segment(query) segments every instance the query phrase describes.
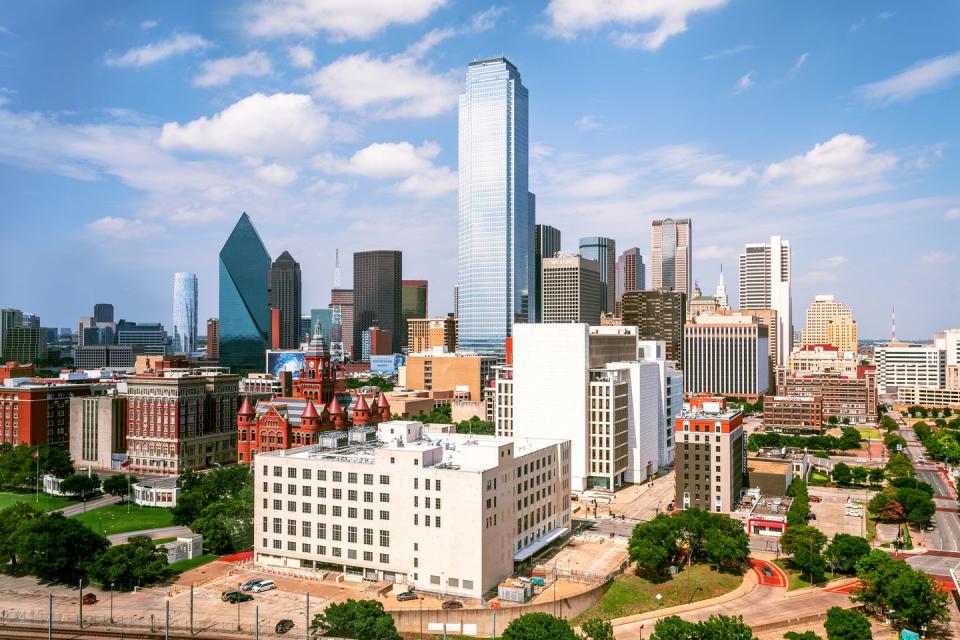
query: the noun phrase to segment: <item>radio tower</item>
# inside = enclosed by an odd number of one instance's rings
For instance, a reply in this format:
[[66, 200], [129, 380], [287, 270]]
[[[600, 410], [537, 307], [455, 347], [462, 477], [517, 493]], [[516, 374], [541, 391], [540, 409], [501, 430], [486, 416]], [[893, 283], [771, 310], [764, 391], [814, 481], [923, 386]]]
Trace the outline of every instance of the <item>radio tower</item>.
[[335, 251], [335, 263], [334, 284], [334, 288], [341, 289], [341, 273], [339, 255], [339, 250], [338, 247]]
[[895, 311], [895, 307], [892, 307], [892, 321], [891, 330], [892, 328], [891, 340], [893, 343], [897, 342], [896, 329]]

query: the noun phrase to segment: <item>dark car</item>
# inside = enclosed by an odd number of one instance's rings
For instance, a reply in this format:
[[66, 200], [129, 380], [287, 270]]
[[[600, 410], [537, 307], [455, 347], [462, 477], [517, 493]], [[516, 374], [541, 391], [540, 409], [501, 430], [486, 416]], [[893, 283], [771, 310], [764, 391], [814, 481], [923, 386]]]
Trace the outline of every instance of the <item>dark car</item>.
[[239, 592], [235, 590], [227, 591], [222, 592], [221, 596], [221, 600], [225, 602], [238, 595], [239, 595]]
[[808, 520], [815, 520], [816, 518], [816, 514], [811, 512], [806, 514], [805, 517]]
[[403, 601], [409, 601], [416, 600], [418, 597], [415, 592], [411, 591], [403, 592], [397, 595], [397, 600], [402, 602]]
[[449, 600], [442, 603], [442, 609], [448, 610], [453, 609], [462, 609], [464, 605], [462, 602], [455, 600]]
[[284, 634], [291, 630], [294, 626], [294, 622], [289, 619], [283, 619], [278, 621], [275, 627], [275, 633], [279, 635], [280, 634]]
[[84, 594], [82, 598], [82, 602], [86, 605], [90, 605], [94, 604], [98, 601], [97, 596], [93, 593], [89, 593]]
[[229, 603], [234, 604], [251, 601], [254, 597], [246, 593], [235, 591], [224, 592], [221, 597], [222, 600]]
[[768, 566], [764, 565], [762, 568], [762, 572], [764, 576], [769, 577], [773, 577], [773, 573], [772, 569]]

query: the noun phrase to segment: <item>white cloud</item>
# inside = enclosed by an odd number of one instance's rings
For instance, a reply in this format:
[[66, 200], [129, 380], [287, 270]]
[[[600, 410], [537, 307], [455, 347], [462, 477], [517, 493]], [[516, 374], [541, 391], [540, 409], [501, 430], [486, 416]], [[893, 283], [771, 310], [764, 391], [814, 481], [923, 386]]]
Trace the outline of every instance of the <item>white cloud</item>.
[[695, 177], [694, 182], [699, 185], [709, 187], [739, 187], [758, 176], [752, 168], [747, 168], [735, 173], [722, 170], [711, 171], [700, 174]]
[[160, 146], [167, 149], [254, 156], [284, 156], [301, 154], [316, 148], [331, 131], [329, 119], [308, 95], [284, 93], [269, 95], [256, 93], [237, 102], [211, 117], [202, 117], [182, 125], [174, 122], [164, 124], [159, 140]]
[[380, 118], [423, 117], [432, 117], [450, 110], [455, 106], [461, 85], [449, 74], [437, 75], [412, 56], [402, 54], [387, 58], [378, 58], [366, 52], [341, 58], [311, 75], [307, 79], [315, 97], [333, 102], [339, 107], [354, 111], [365, 111]]
[[823, 269], [834, 269], [841, 266], [847, 262], [847, 258], [844, 256], [838, 255], [821, 259], [816, 262], [816, 267]]
[[159, 22], [156, 20], [145, 20], [140, 23], [140, 28], [144, 30], [150, 30], [158, 26]]
[[204, 61], [201, 66], [202, 72], [193, 79], [194, 86], [203, 87], [221, 86], [229, 83], [236, 77], [242, 76], [259, 77], [272, 73], [272, 65], [269, 58], [260, 51], [252, 51], [243, 56], [229, 57]]
[[88, 224], [87, 228], [95, 234], [108, 238], [125, 240], [143, 238], [162, 233], [162, 227], [145, 223], [140, 220], [110, 216], [104, 216]]
[[920, 262], [925, 266], [938, 267], [945, 266], [951, 263], [956, 259], [956, 255], [938, 251], [934, 251], [921, 256]]
[[808, 152], [768, 166], [763, 175], [765, 182], [786, 182], [799, 187], [805, 187], [836, 183], [866, 180], [879, 177], [888, 172], [897, 165], [898, 159], [892, 152], [873, 152], [873, 145], [861, 136], [842, 133], [825, 142], [817, 144]]
[[802, 69], [806, 62], [809, 57], [809, 53], [804, 51], [798, 58], [792, 67], [789, 73], [788, 72], [788, 77], [792, 77], [796, 75]]
[[960, 208], [952, 208], [947, 211], [945, 215], [945, 219], [950, 220], [960, 220]]
[[750, 71], [739, 78], [735, 86], [735, 92], [739, 93], [748, 89], [754, 85], [754, 81], [753, 78], [755, 74], [755, 71]]
[[445, 166], [438, 166], [425, 173], [408, 177], [395, 187], [398, 192], [422, 199], [431, 199], [455, 192], [458, 187], [457, 173]]
[[212, 44], [200, 35], [185, 33], [176, 35], [171, 38], [130, 49], [119, 55], [108, 51], [105, 56], [105, 63], [110, 66], [127, 67], [145, 67], [172, 57], [209, 48]]
[[696, 247], [694, 250], [694, 257], [698, 259], [711, 260], [723, 259], [731, 256], [736, 255], [736, 250], [729, 246], [709, 245]]
[[960, 74], [960, 51], [952, 54], [921, 61], [893, 76], [881, 81], [860, 86], [858, 91], [867, 101], [882, 105], [909, 100], [919, 95], [940, 89]]
[[756, 48], [754, 45], [748, 44], [737, 45], [737, 46], [717, 51], [703, 56], [702, 60], [715, 60], [752, 50]]
[[271, 184], [279, 186], [287, 186], [298, 178], [297, 170], [274, 163], [257, 168], [256, 173], [261, 179]]
[[302, 45], [297, 45], [289, 48], [288, 50], [291, 62], [292, 65], [299, 68], [310, 68], [313, 66], [315, 59], [315, 55], [312, 50]]
[[583, 116], [575, 121], [574, 125], [579, 131], [584, 132], [600, 129], [601, 125], [593, 116], [588, 114]]
[[445, 0], [349, 0], [260, 0], [249, 7], [250, 18], [245, 26], [252, 35], [270, 37], [292, 35], [312, 36], [323, 31], [333, 41], [370, 38], [392, 24], [415, 24], [428, 16], [445, 3]]
[[327, 154], [316, 156], [312, 166], [327, 173], [356, 175], [374, 179], [404, 179], [395, 186], [398, 192], [424, 198], [431, 198], [455, 191], [457, 187], [456, 173], [447, 167], [434, 165], [433, 161], [440, 152], [440, 146], [428, 140], [418, 147], [406, 141], [397, 143], [375, 143], [357, 151], [349, 159]]
[[833, 282], [837, 281], [838, 277], [836, 274], [830, 271], [818, 270], [814, 270], [799, 274], [796, 278], [797, 282], [813, 284]]
[[727, 0], [551, 0], [545, 11], [549, 20], [549, 31], [555, 35], [568, 39], [576, 37], [581, 32], [594, 31], [608, 25], [633, 27], [639, 24], [651, 23], [655, 25], [652, 31], [636, 32], [620, 32], [612, 34], [618, 45], [628, 48], [642, 48], [648, 50], [657, 50], [671, 37], [687, 31], [687, 18], [693, 14], [725, 6]]

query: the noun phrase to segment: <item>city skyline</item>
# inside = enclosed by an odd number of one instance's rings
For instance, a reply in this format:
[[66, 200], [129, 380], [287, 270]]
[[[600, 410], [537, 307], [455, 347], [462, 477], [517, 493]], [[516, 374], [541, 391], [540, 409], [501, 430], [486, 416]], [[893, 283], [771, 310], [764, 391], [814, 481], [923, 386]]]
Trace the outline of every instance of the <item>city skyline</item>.
[[[887, 337], [892, 303], [899, 308], [899, 334], [917, 340], [950, 325], [959, 310], [956, 249], [950, 241], [960, 230], [960, 195], [950, 181], [958, 166], [953, 145], [958, 125], [949, 113], [957, 98], [956, 7], [920, 8], [861, 2], [830, 9], [765, 7], [735, 0], [685, 14], [686, 31], [666, 33], [656, 15], [646, 23], [597, 12], [575, 25], [556, 2], [494, 8], [480, 3], [438, 4], [363, 32], [316, 22], [262, 24], [252, 12], [231, 21], [218, 6], [199, 14], [185, 2], [162, 8], [0, 9], [0, 147], [0, 186], [12, 199], [3, 226], [15, 239], [11, 259], [24, 264], [42, 233], [52, 256], [27, 277], [4, 283], [5, 305], [38, 314], [46, 326], [71, 326], [98, 300], [113, 300], [120, 318], [169, 323], [169, 273], [191, 271], [203, 282], [198, 315], [216, 317], [217, 252], [242, 210], [250, 214], [274, 257], [283, 249], [303, 257], [304, 309], [325, 307], [332, 284], [335, 246], [348, 253], [385, 247], [403, 250], [409, 277], [431, 280], [433, 316], [452, 310], [456, 249], [456, 101], [470, 60], [502, 51], [521, 70], [530, 94], [530, 191], [537, 193], [537, 221], [561, 229], [569, 252], [580, 236], [603, 235], [650, 256], [649, 225], [653, 219], [690, 217], [698, 226], [691, 277], [710, 291], [722, 266], [734, 274], [739, 249], [778, 234], [792, 241], [795, 304], [804, 309], [819, 294], [834, 294], [852, 308], [864, 339]], [[378, 71], [403, 81], [404, 91], [339, 82], [341, 78], [374, 77]], [[251, 118], [264, 118], [268, 138], [228, 135]], [[67, 22], [100, 37], [60, 43]], [[58, 277], [64, 293], [55, 299], [42, 296], [44, 277]], [[54, 94], [38, 80], [54, 73], [69, 80]], [[324, 250], [316, 250], [304, 228], [324, 229]], [[874, 249], [888, 242], [895, 259], [875, 260]], [[602, 73], [583, 62], [599, 54], [609, 63]], [[292, 132], [271, 119], [271, 113], [297, 125]], [[728, 277], [728, 295], [737, 300], [739, 283]], [[424, 232], [443, 241], [423, 250]], [[796, 25], [819, 32], [814, 43]], [[617, 36], [632, 33], [634, 49]], [[931, 305], [929, 290], [943, 293]]]

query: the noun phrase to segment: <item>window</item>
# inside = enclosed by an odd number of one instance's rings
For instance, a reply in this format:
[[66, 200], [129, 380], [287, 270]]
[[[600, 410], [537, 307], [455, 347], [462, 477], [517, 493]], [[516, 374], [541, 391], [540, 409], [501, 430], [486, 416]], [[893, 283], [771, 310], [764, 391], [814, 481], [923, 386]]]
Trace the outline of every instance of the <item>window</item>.
[[432, 575], [430, 577], [430, 584], [435, 585], [439, 585], [441, 584], [441, 580], [440, 576]]
[[358, 491], [356, 490], [349, 490], [348, 493], [348, 500], [353, 501], [357, 501], [358, 497]]
[[282, 548], [282, 545], [280, 540], [276, 539], [274, 540], [273, 541], [273, 548], [278, 550]]
[[318, 523], [317, 531], [319, 539], [326, 539], [326, 523]]
[[333, 471], [332, 476], [333, 483], [334, 482], [341, 482], [342, 480], [342, 472], [338, 471]]
[[268, 529], [268, 519], [265, 515], [262, 520], [262, 531], [267, 533]]
[[342, 490], [338, 488], [334, 488], [332, 492], [332, 495], [333, 499], [337, 500], [341, 500], [342, 498]]
[[321, 498], [326, 498], [327, 496], [327, 491], [325, 487], [319, 487], [318, 490], [318, 497]]
[[302, 543], [301, 546], [301, 551], [304, 553], [310, 553], [311, 551], [311, 544], [309, 543]]
[[380, 493], [379, 498], [380, 502], [385, 503], [389, 503], [390, 501], [390, 495], [387, 493]]
[[332, 547], [331, 550], [331, 555], [335, 557], [341, 557], [342, 553], [341, 554], [341, 549], [338, 547]]
[[430, 527], [431, 525], [431, 516], [426, 514], [424, 520], [425, 526]]
[[326, 481], [326, 470], [319, 470], [318, 475], [318, 480], [322, 481]]
[[390, 532], [387, 530], [380, 530], [379, 534], [380, 540], [380, 547], [390, 547]]
[[441, 524], [441, 520], [440, 516], [436, 516], [435, 519], [435, 526], [436, 528], [440, 528]]
[[282, 501], [277, 499], [273, 499], [273, 508], [274, 510], [278, 510], [282, 509]]
[[273, 518], [273, 533], [278, 534], [282, 533], [282, 518]]
[[338, 541], [342, 540], [342, 527], [338, 524], [334, 524], [332, 527], [332, 538], [334, 541]]
[[426, 480], [425, 478], [425, 490], [430, 490], [431, 488], [431, 479], [427, 478]]
[[388, 475], [380, 475], [379, 479], [379, 483], [382, 485], [389, 485], [390, 483], [390, 479]]
[[373, 474], [364, 474], [363, 479], [363, 484], [366, 485], [373, 485], [374, 483], [374, 479]]
[[364, 545], [374, 545], [374, 534], [372, 528], [364, 528]]
[[282, 487], [281, 483], [274, 483], [273, 486], [273, 492], [276, 493], [281, 493], [282, 491]]
[[311, 507], [312, 509], [311, 503], [307, 502], [305, 502], [301, 504], [301, 511], [306, 514], [312, 513], [311, 512]]
[[348, 559], [355, 560], [357, 557], [357, 551], [353, 549], [348, 549], [347, 551], [347, 555]]
[[363, 560], [366, 562], [372, 562], [373, 560], [373, 552], [369, 551], [364, 551], [363, 554]]
[[358, 480], [358, 474], [354, 472], [349, 472], [348, 475], [348, 483], [353, 484], [357, 484]]
[[326, 506], [325, 504], [319, 504], [318, 507], [318, 514], [321, 515], [326, 515], [327, 511]]
[[390, 519], [389, 512], [387, 511], [382, 510], [379, 512], [379, 516], [380, 520], [388, 520]]
[[287, 511], [294, 512], [296, 511], [296, 502], [294, 501], [288, 501], [287, 504]]
[[430, 508], [431, 506], [431, 499], [428, 495], [426, 498], [425, 496], [425, 508]]
[[363, 512], [363, 519], [366, 520], [373, 520], [373, 513], [374, 513], [372, 509], [364, 509]]
[[296, 478], [297, 476], [297, 469], [290, 466], [287, 470], [287, 477], [290, 478]]
[[317, 548], [317, 553], [320, 555], [326, 555], [326, 549], [325, 545], [318, 545]]
[[287, 535], [296, 535], [297, 525], [297, 521], [292, 519], [287, 521]]
[[435, 489], [436, 491], [440, 491], [441, 489], [441, 482], [438, 478], [435, 482]]
[[363, 501], [368, 503], [372, 503], [374, 500], [374, 493], [371, 491], [365, 491], [363, 495]]
[[312, 470], [307, 468], [306, 468], [302, 470], [302, 478], [305, 480], [311, 480], [312, 476]]
[[308, 485], [304, 485], [302, 488], [302, 495], [305, 497], [310, 497], [312, 493], [312, 488]]
[[301, 524], [301, 535], [308, 538], [311, 537], [311, 521], [303, 521]]
[[282, 468], [278, 466], [274, 466], [273, 469], [273, 473], [274, 477], [282, 477]]
[[389, 556], [390, 555], [381, 553], [379, 556], [380, 562], [385, 564], [389, 564]]
[[462, 582], [462, 588], [466, 590], [472, 590], [473, 588], [473, 581], [464, 579]]
[[342, 516], [342, 507], [339, 505], [333, 505], [332, 510], [332, 515], [336, 517], [338, 517]]
[[348, 526], [348, 542], [353, 544], [357, 543], [358, 537], [358, 528], [354, 526]]
[[348, 510], [348, 518], [356, 519], [358, 514], [358, 511], [356, 507], [349, 507]]

